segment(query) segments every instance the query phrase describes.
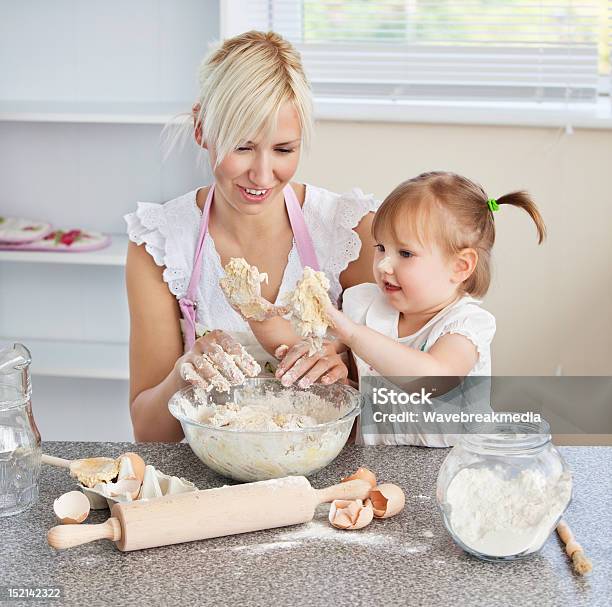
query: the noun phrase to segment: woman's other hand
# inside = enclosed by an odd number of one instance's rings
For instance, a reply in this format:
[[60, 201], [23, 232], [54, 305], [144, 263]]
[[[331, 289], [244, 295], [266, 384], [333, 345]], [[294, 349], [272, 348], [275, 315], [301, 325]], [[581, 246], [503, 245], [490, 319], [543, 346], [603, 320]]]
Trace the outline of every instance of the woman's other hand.
[[341, 357], [337, 352], [333, 342], [325, 339], [322, 349], [311, 355], [308, 355], [309, 345], [306, 341], [300, 341], [290, 348], [284, 345], [279, 346], [275, 352], [275, 356], [281, 360], [275, 376], [280, 379], [283, 386], [289, 386], [298, 380], [298, 387], [307, 388], [320, 379], [323, 384], [330, 384], [346, 379], [348, 370]]
[[196, 340], [191, 350], [178, 359], [175, 365], [175, 370], [185, 382], [208, 391], [213, 388], [227, 392], [232, 385], [241, 385], [247, 377], [255, 377], [260, 373], [261, 369], [259, 365], [243, 346], [226, 333], [220, 330], [214, 330]]

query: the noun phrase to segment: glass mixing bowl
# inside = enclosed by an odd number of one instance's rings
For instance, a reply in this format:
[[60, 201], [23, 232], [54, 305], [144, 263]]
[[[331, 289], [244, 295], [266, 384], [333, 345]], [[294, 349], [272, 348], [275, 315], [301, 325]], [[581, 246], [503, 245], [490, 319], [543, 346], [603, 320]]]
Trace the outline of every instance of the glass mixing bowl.
[[[228, 394], [215, 391], [206, 393], [191, 386], [174, 394], [168, 404], [170, 413], [180, 421], [188, 444], [201, 461], [218, 473], [236, 480], [249, 482], [293, 475], [310, 475], [328, 465], [339, 453], [347, 442], [354, 420], [361, 410], [361, 394], [356, 390], [344, 384], [314, 384], [306, 390], [283, 387], [279, 380], [271, 378], [248, 379], [242, 386], [234, 386]], [[286, 413], [307, 414], [315, 419], [317, 425], [297, 429], [256, 431], [214, 426], [201, 421], [214, 411], [214, 405], [222, 405], [232, 402], [239, 407], [251, 405], [254, 398], [263, 403], [285, 402]], [[308, 410], [304, 410], [304, 399], [309, 400], [309, 393], [319, 397], [314, 405], [311, 401]]]

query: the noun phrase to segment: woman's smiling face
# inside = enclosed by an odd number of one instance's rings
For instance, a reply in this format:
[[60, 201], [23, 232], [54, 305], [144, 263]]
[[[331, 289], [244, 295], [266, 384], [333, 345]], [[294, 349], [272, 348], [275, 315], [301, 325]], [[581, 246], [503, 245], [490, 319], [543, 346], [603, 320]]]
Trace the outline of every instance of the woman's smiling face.
[[[213, 171], [216, 184], [216, 190], [230, 206], [239, 212], [251, 215], [258, 214], [282, 198], [282, 190], [295, 175], [300, 157], [301, 129], [299, 117], [294, 105], [290, 102], [285, 102], [280, 108], [276, 125], [268, 139], [259, 134], [254, 141], [241, 142], [236, 149], [229, 153]], [[215, 167], [216, 161], [215, 150], [209, 148], [211, 166]]]

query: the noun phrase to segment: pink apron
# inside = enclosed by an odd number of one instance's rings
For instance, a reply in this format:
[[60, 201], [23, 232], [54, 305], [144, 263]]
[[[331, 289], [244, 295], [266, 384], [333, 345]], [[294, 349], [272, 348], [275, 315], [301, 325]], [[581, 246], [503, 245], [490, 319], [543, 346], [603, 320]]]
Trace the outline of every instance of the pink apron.
[[[196, 246], [192, 273], [186, 294], [178, 301], [184, 321], [185, 344], [187, 351], [191, 349], [196, 339], [196, 295], [201, 273], [203, 245], [207, 232], [210, 211], [213, 199], [214, 189], [214, 183], [210, 188], [203, 208], [199, 236]], [[288, 184], [283, 190], [284, 198], [286, 207], [302, 267], [309, 266], [318, 272], [319, 266], [312, 240], [308, 231], [300, 204], [292, 187]]]

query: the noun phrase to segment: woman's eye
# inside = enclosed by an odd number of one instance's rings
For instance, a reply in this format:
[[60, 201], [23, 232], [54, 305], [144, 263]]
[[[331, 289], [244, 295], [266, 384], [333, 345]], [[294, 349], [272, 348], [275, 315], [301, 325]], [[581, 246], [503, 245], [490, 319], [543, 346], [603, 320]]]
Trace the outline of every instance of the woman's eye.
[[294, 151], [293, 149], [283, 148], [277, 148], [276, 151], [281, 153], [286, 154], [293, 153]]
[[401, 250], [399, 253], [401, 257], [408, 258], [413, 256], [413, 253], [409, 252], [411, 251]]
[[385, 250], [383, 245], [381, 244], [376, 244], [375, 247], [375, 249], [379, 252], [383, 253]]
[[240, 152], [245, 151], [250, 151], [251, 148], [243, 146], [241, 146], [236, 148], [236, 151]]

